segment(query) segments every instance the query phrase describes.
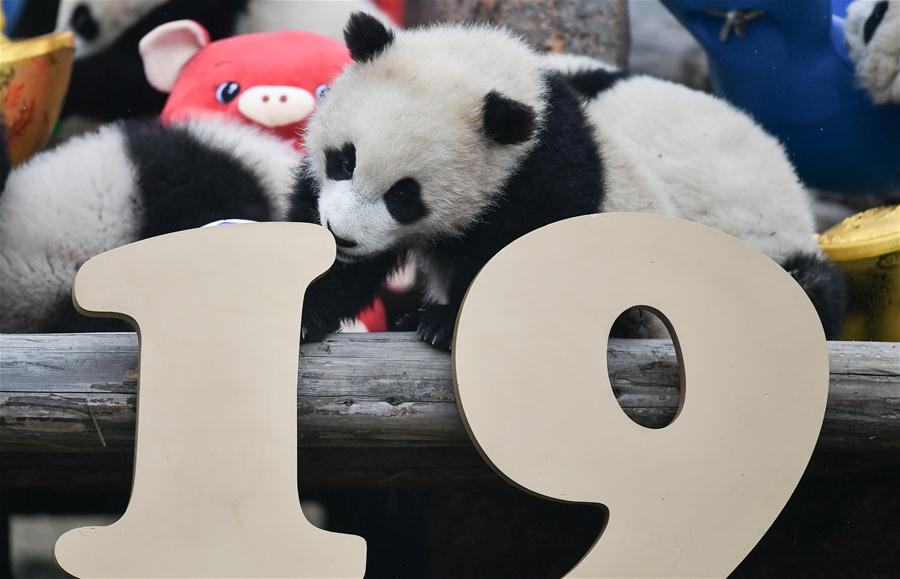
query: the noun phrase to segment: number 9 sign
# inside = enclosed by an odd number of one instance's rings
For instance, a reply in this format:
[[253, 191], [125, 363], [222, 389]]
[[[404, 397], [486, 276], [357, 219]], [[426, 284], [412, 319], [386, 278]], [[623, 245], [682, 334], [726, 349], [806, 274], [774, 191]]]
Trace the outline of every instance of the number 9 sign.
[[[802, 475], [817, 440], [824, 414], [828, 381], [828, 355], [817, 313], [801, 288], [773, 261], [728, 235], [694, 223], [647, 214], [602, 214], [569, 219], [530, 233], [500, 252], [478, 275], [469, 290], [457, 324], [453, 350], [457, 400], [469, 434], [487, 461], [507, 480], [533, 493], [556, 500], [606, 505], [609, 517], [601, 537], [566, 577], [726, 577], [761, 538], [785, 504]], [[620, 313], [636, 305], [654, 309], [666, 321], [675, 343], [682, 372], [681, 406], [673, 422], [663, 429], [643, 428], [627, 417], [617, 403], [608, 379], [606, 353], [609, 330]]]

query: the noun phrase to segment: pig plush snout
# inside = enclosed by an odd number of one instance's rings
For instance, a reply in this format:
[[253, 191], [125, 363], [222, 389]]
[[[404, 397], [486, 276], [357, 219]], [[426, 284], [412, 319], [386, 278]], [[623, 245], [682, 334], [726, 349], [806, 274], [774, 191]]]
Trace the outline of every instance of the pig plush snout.
[[247, 118], [261, 125], [268, 127], [277, 127], [294, 123], [302, 120], [312, 112], [315, 106], [315, 98], [307, 91], [298, 87], [279, 85], [257, 85], [243, 91], [238, 100], [238, 110]]

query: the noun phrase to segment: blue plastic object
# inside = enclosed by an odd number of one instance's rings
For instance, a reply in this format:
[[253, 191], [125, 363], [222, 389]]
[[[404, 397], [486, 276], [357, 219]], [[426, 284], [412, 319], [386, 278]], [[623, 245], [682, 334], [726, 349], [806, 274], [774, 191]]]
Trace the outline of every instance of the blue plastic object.
[[[661, 0], [664, 4], [697, 39], [708, 55], [714, 92], [748, 113], [784, 144], [803, 181], [809, 186], [847, 194], [900, 192], [900, 105], [875, 105], [866, 91], [857, 84], [844, 41], [843, 26], [848, 0]], [[727, 35], [723, 31], [730, 11], [740, 11], [733, 13]]]

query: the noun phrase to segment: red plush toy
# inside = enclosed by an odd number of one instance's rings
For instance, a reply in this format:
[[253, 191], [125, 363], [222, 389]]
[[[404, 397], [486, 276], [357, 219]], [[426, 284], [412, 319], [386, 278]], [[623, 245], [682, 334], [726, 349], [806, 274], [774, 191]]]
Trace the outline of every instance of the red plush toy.
[[284, 138], [295, 142], [302, 151], [301, 135], [308, 117], [333, 80], [352, 60], [346, 47], [337, 41], [315, 34], [297, 31], [240, 35], [210, 43], [208, 32], [197, 23], [187, 19], [160, 25], [141, 40], [139, 47], [148, 81], [156, 89], [170, 94], [161, 117], [165, 123], [206, 115], [222, 116], [258, 125]]

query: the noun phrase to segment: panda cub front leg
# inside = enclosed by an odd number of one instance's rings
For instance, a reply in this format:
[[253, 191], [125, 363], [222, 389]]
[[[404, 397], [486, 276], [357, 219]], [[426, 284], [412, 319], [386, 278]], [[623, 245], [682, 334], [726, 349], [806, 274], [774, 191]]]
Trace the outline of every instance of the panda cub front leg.
[[411, 253], [410, 258], [416, 269], [423, 286], [424, 296], [424, 304], [418, 309], [402, 317], [395, 326], [399, 331], [415, 331], [419, 339], [441, 350], [450, 351], [456, 316], [460, 307], [459, 303], [450, 304], [452, 286], [455, 268], [450, 260], [443, 259], [431, 252], [419, 250]]
[[483, 255], [467, 250], [466, 240], [454, 240], [438, 251], [428, 254], [417, 254], [416, 259], [417, 268], [424, 279], [426, 303], [415, 313], [400, 322], [401, 329], [415, 330], [419, 339], [441, 350], [450, 351], [458, 314], [467, 291], [478, 272], [488, 260], [491, 252]]
[[416, 310], [403, 316], [396, 322], [394, 329], [400, 331], [415, 331], [419, 339], [441, 350], [450, 351], [451, 347], [456, 318], [460, 308], [460, 304], [446, 304], [431, 302], [427, 302]]
[[452, 341], [456, 319], [460, 308], [459, 304], [452, 304], [426, 303], [415, 311], [405, 315], [396, 323], [395, 329], [401, 331], [415, 331], [418, 338], [436, 348], [445, 351], [451, 351]]
[[372, 305], [388, 275], [397, 267], [398, 258], [391, 254], [384, 254], [362, 262], [354, 263], [336, 261], [328, 272], [309, 286], [304, 299], [301, 327], [301, 341], [306, 342], [315, 342], [324, 340], [327, 335], [338, 330], [342, 321], [352, 319], [362, 310]]
[[[315, 342], [324, 340], [326, 336], [338, 330], [342, 321], [354, 318], [359, 312], [372, 304], [389, 273], [396, 268], [401, 257], [391, 252], [385, 252], [353, 262], [337, 260], [325, 274], [310, 285], [304, 297], [301, 327], [301, 342]], [[297, 171], [288, 216], [290, 221], [321, 225], [319, 206], [320, 186], [307, 166]]]

